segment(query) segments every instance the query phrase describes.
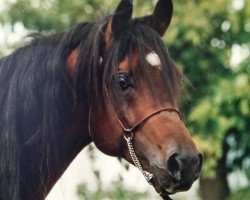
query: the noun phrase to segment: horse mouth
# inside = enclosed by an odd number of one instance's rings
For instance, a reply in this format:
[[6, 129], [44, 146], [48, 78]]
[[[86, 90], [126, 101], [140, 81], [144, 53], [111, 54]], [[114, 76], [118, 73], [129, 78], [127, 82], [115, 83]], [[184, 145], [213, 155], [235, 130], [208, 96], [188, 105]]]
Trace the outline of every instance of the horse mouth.
[[161, 196], [163, 200], [172, 200], [169, 195], [173, 194], [173, 192], [171, 192], [167, 189], [169, 188], [162, 188], [158, 185], [160, 184], [157, 184], [157, 181], [154, 175], [150, 181], [151, 185], [155, 188], [156, 192]]

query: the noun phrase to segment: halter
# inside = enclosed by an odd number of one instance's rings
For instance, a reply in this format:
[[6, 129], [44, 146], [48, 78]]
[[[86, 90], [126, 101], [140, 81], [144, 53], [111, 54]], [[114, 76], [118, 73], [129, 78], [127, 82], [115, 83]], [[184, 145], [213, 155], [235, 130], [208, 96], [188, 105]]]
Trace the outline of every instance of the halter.
[[176, 112], [182, 121], [182, 117], [180, 111], [176, 109], [167, 107], [158, 109], [150, 114], [143, 118], [130, 128], [126, 128], [123, 123], [118, 116], [112, 103], [108, 92], [106, 86], [104, 88], [108, 98], [108, 100], [112, 108], [114, 114], [123, 131], [124, 137], [125, 141], [126, 140], [129, 152], [131, 157], [133, 161], [135, 166], [139, 169], [149, 184], [152, 185], [153, 174], [150, 173], [144, 170], [143, 169], [139, 160], [134, 150], [132, 141], [134, 136], [134, 135], [140, 126], [142, 126], [147, 120], [156, 115], [160, 113], [165, 111], [168, 112]]

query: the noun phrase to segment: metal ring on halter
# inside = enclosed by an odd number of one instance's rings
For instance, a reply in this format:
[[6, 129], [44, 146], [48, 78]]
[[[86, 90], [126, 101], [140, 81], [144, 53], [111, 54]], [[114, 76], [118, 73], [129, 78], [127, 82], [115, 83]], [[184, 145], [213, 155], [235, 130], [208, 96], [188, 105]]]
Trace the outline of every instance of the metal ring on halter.
[[[134, 135], [134, 133], [133, 132], [128, 132], [126, 133], [125, 131], [124, 135], [124, 139], [127, 141], [131, 141], [133, 139]], [[129, 133], [130, 135], [127, 134]]]

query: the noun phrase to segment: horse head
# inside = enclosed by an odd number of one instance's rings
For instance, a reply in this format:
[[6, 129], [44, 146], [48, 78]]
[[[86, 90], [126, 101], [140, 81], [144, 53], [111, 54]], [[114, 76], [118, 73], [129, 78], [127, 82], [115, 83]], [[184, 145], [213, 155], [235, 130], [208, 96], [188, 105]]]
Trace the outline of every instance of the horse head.
[[101, 51], [99, 60], [102, 73], [107, 74], [109, 78], [104, 78], [102, 88], [104, 98], [104, 102], [99, 102], [98, 98], [93, 99], [90, 110], [89, 121], [90, 135], [96, 146], [103, 152], [109, 155], [114, 156], [121, 157], [140, 168], [148, 180], [165, 199], [169, 198], [168, 195], [181, 191], [189, 190], [194, 181], [198, 179], [201, 169], [203, 159], [201, 154], [197, 149], [194, 143], [178, 109], [178, 101], [180, 88], [182, 79], [182, 75], [170, 57], [168, 51], [161, 38], [164, 34], [168, 27], [172, 18], [173, 8], [171, 0], [159, 0], [154, 10], [152, 15], [139, 18], [132, 18], [133, 6], [131, 0], [122, 0], [116, 9], [115, 14], [111, 16], [104, 27], [103, 36], [103, 45]]

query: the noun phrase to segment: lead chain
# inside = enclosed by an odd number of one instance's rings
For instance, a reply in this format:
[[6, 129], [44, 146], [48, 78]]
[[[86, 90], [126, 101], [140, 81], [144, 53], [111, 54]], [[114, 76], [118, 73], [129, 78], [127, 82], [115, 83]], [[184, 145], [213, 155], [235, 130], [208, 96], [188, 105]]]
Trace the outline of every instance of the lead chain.
[[127, 143], [129, 152], [133, 161], [135, 165], [141, 172], [142, 173], [149, 184], [152, 184], [151, 181], [153, 177], [153, 175], [151, 173], [144, 171], [142, 167], [138, 158], [135, 153], [132, 142], [133, 134], [130, 136], [125, 136], [124, 134], [124, 137]]

